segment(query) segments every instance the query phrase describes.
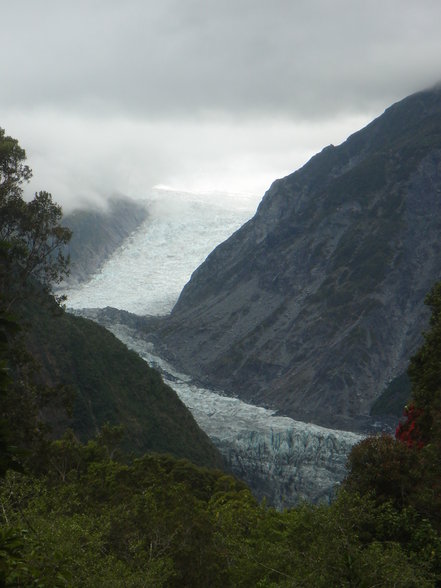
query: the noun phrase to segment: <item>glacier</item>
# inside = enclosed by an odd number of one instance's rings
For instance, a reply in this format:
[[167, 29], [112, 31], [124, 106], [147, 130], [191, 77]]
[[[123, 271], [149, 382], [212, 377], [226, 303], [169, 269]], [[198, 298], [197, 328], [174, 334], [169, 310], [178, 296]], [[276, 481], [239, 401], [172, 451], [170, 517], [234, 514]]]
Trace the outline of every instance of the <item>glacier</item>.
[[222, 454], [229, 469], [248, 484], [256, 497], [278, 508], [290, 507], [303, 500], [316, 503], [331, 500], [336, 488], [346, 474], [345, 464], [352, 446], [361, 440], [362, 436], [354, 433], [329, 429], [278, 415], [271, 409], [252, 405], [218, 391], [201, 388], [188, 376], [179, 372], [156, 354], [152, 343], [146, 342], [136, 329], [109, 318], [99, 308], [110, 306], [138, 314], [162, 315], [170, 312], [189, 276], [217, 244], [226, 238], [253, 215], [255, 200], [246, 195], [224, 194], [206, 195], [159, 190], [149, 195], [150, 217], [111, 257], [89, 282], [68, 289], [68, 310], [100, 322], [151, 365], [161, 372], [166, 383], [172, 387]]
[[149, 217], [121, 246], [104, 264], [101, 269], [86, 283], [64, 287], [63, 292], [67, 295], [69, 308], [87, 308], [111, 306], [142, 315], [162, 315], [170, 312], [186, 282], [196, 268], [218, 244], [227, 238], [254, 214], [257, 204], [255, 195], [217, 192], [206, 194], [160, 189], [155, 189], [143, 198], [139, 198], [148, 207]]
[[131, 349], [135, 351], [150, 365], [160, 371], [166, 384], [174, 389], [182, 401], [190, 410], [199, 426], [206, 432], [220, 452], [232, 473], [247, 483], [256, 497], [279, 509], [291, 507], [303, 500], [315, 503], [331, 501], [338, 486], [346, 474], [346, 461], [352, 446], [362, 440], [363, 436], [355, 433], [330, 429], [276, 415], [274, 410], [245, 403], [239, 399], [200, 387], [192, 381], [191, 377], [181, 373], [166, 361], [155, 354], [154, 345], [143, 338], [136, 329], [120, 323], [106, 320], [106, 314], [97, 309], [82, 309], [74, 312], [101, 323]]

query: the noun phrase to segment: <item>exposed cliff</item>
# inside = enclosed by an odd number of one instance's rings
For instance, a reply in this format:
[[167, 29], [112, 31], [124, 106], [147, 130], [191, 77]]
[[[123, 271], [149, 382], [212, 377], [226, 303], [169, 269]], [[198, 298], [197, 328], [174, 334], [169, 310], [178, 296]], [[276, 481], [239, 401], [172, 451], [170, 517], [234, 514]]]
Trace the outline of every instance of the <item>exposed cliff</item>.
[[427, 318], [423, 298], [441, 273], [441, 87], [411, 96], [389, 108], [383, 115], [338, 147], [328, 146], [298, 171], [274, 183], [264, 197], [253, 219], [217, 248], [194, 273], [169, 317], [151, 321], [148, 327], [162, 351], [173, 363], [202, 381], [254, 403], [275, 408], [296, 419], [345, 428], [359, 428], [372, 405], [393, 378], [405, 371], [409, 357], [417, 347]]

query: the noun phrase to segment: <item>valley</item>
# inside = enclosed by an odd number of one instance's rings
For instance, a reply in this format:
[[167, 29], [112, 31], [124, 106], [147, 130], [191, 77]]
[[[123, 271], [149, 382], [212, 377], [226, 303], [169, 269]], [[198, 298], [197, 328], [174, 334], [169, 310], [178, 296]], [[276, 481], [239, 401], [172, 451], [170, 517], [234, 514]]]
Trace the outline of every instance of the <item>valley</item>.
[[[292, 506], [303, 500], [314, 502], [329, 502], [335, 492], [335, 488], [346, 475], [346, 460], [352, 446], [363, 437], [357, 434], [315, 426], [277, 415], [274, 410], [254, 405], [201, 386], [159, 356], [152, 343], [146, 342], [142, 332], [143, 317], [126, 311], [163, 315], [170, 311], [194, 268], [211, 250], [215, 243], [232, 232], [252, 214], [252, 202], [233, 195], [224, 195], [223, 206], [195, 194], [169, 192], [153, 195], [162, 201], [153, 207], [146, 221], [105, 260], [100, 269], [88, 282], [74, 285], [67, 289], [70, 312], [89, 318], [103, 325], [162, 374], [166, 384], [173, 388], [224, 458], [227, 467], [237, 476], [248, 483], [255, 496], [279, 508]], [[108, 306], [110, 300], [118, 309], [95, 309], [92, 305]]]
[[157, 366], [220, 451], [232, 471], [248, 483], [256, 495], [280, 507], [305, 499], [311, 501], [330, 500], [335, 486], [345, 475], [345, 462], [352, 446], [367, 433], [392, 430], [400, 417], [407, 393], [392, 383], [402, 381], [409, 359], [421, 343], [428, 316], [423, 299], [441, 273], [438, 238], [441, 230], [441, 144], [438, 133], [441, 91], [439, 87], [405, 98], [338, 147], [326, 147], [298, 171], [273, 183], [254, 213], [255, 198], [165, 191], [150, 195], [148, 217], [87, 282], [68, 289], [68, 307], [101, 323], [151, 364]]

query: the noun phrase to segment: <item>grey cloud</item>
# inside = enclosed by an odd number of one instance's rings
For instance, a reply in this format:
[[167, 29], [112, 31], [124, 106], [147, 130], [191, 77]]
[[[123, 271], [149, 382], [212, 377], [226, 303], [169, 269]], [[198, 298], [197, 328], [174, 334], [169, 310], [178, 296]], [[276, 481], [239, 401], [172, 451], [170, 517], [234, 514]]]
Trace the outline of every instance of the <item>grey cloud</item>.
[[9, 134], [18, 138], [27, 151], [29, 163], [34, 171], [32, 182], [27, 188], [28, 198], [37, 190], [46, 189], [68, 210], [86, 202], [100, 202], [116, 192], [136, 197], [145, 196], [154, 184], [164, 184], [181, 189], [201, 191], [215, 190], [252, 193], [253, 198], [260, 198], [273, 180], [289, 173], [301, 165], [325, 144], [344, 140], [348, 134], [368, 122], [368, 117], [350, 117], [316, 123], [296, 123], [283, 118], [262, 118], [258, 120], [244, 121], [239, 126], [235, 121], [214, 117], [205, 119], [203, 125], [184, 120], [155, 121], [127, 118], [105, 119], [45, 111], [33, 111], [9, 116], [6, 127]]
[[441, 3], [437, 0], [332, 0], [109, 0], [16, 0], [3, 3], [1, 13], [0, 124], [27, 149], [34, 176], [29, 190], [47, 189], [67, 208], [84, 201], [100, 201], [115, 191], [137, 196], [158, 182], [185, 189], [247, 190], [261, 196], [273, 179], [294, 170], [323, 145], [342, 141], [393, 102], [439, 80], [441, 56]]
[[410, 0], [371, 1], [337, 0], [294, 1], [290, 0], [202, 0], [120, 1], [68, 2], [15, 0], [2, 11], [5, 28], [3, 55], [8, 47], [11, 59], [3, 61], [2, 76], [5, 81], [1, 99], [3, 106], [56, 106], [93, 113], [128, 113], [150, 117], [194, 117], [204, 112], [225, 112], [232, 116], [253, 116], [274, 111], [293, 117], [323, 117], [349, 110], [359, 113], [368, 107], [375, 109], [438, 79], [441, 54], [441, 39], [437, 27], [441, 19], [441, 3], [426, 0], [416, 3]]

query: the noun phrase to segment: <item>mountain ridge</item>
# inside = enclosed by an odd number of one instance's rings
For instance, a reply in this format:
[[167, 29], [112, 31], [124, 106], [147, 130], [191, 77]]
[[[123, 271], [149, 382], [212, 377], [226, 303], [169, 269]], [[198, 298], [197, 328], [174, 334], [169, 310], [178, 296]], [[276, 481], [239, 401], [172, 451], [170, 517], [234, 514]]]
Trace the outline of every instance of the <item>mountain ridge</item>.
[[338, 146], [328, 146], [297, 171], [273, 183], [260, 204], [254, 217], [209, 255], [206, 261], [194, 272], [168, 318], [150, 320], [146, 336], [152, 338], [160, 350], [181, 369], [208, 385], [217, 387], [248, 401], [278, 409], [290, 417], [332, 427], [357, 428], [369, 415], [370, 407], [394, 378], [406, 370], [408, 360], [419, 344], [428, 316], [423, 304], [424, 297], [441, 273], [441, 249], [437, 239], [441, 229], [441, 93], [439, 86], [404, 99]]

